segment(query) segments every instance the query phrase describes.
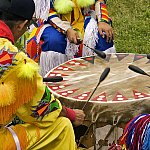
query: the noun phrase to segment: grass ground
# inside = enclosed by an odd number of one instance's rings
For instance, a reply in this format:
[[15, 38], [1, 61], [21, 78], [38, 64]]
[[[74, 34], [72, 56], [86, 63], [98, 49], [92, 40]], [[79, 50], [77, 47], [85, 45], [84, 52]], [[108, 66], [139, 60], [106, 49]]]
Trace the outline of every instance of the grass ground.
[[113, 26], [115, 33], [115, 44], [117, 52], [121, 52], [140, 53], [150, 53], [150, 1], [148, 0], [107, 0], [107, 4], [109, 13], [113, 21]]

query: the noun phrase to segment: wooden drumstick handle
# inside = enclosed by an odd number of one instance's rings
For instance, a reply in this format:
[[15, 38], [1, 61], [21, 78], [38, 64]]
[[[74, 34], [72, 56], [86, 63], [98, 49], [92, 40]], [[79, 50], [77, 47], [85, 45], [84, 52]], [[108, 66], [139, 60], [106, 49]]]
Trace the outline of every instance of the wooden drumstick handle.
[[95, 92], [102, 81], [105, 80], [105, 79], [109, 73], [110, 72], [110, 68], [108, 67], [109, 68], [105, 68], [105, 69], [101, 75], [98, 83], [90, 96], [82, 108], [82, 110], [84, 110], [87, 104], [91, 99], [91, 98]]

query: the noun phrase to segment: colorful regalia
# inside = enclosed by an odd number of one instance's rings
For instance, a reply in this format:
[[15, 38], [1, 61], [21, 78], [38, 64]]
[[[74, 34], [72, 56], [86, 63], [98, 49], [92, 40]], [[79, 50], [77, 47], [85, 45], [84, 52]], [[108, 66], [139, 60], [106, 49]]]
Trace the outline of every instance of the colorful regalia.
[[79, 33], [81, 39], [83, 39], [83, 43], [87, 45], [92, 48], [96, 48], [102, 51], [109, 52], [115, 52], [115, 49], [113, 47], [113, 40], [111, 43], [107, 43], [105, 38], [102, 38], [99, 33], [97, 23], [101, 21], [111, 24], [111, 20], [108, 15], [107, 9], [106, 8], [106, 4], [99, 1], [91, 0], [54, 0], [50, 0], [50, 9], [48, 19], [45, 20], [44, 23], [39, 21], [40, 28], [34, 29], [28, 41], [27, 48], [27, 52], [30, 58], [34, 59], [34, 60], [38, 61], [40, 55], [40, 61], [41, 71], [42, 77], [50, 70], [56, 66], [74, 57], [84, 56], [89, 55], [93, 55], [93, 51], [90, 49], [82, 45], [77, 45], [70, 43], [66, 36], [66, 32], [69, 28], [73, 28], [75, 30]]
[[120, 143], [118, 144], [123, 145], [123, 150], [149, 150], [150, 148], [150, 114], [142, 114], [132, 119], [126, 126], [124, 130], [124, 132], [121, 138], [120, 139]]
[[[75, 150], [76, 148], [73, 129], [71, 123], [68, 119], [63, 117], [59, 117], [62, 107], [60, 103], [50, 92], [47, 87], [43, 84], [43, 80], [39, 74], [39, 69], [38, 64], [31, 59], [26, 56], [23, 52], [19, 52], [17, 48], [13, 45], [14, 41], [14, 38], [10, 29], [4, 22], [0, 21], [0, 150], [22, 150], [35, 150], [39, 149], [46, 150]], [[7, 125], [13, 118], [15, 114], [26, 123], [20, 124], [14, 126], [8, 127]]]

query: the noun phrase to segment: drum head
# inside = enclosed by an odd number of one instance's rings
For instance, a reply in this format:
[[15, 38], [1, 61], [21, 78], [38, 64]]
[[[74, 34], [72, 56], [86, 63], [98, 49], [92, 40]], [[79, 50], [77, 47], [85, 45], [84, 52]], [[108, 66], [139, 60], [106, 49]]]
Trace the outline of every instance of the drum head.
[[150, 77], [143, 75], [137, 73], [130, 70], [128, 67], [131, 64], [139, 67], [145, 71], [146, 73], [150, 74], [150, 61], [145, 54], [137, 55], [133, 54], [123, 53], [116, 54], [107, 54], [106, 60], [96, 56], [92, 56], [81, 58], [77, 58], [70, 60], [63, 64], [55, 68], [48, 73], [47, 76], [62, 76], [64, 80], [58, 83], [47, 83], [48, 86], [53, 94], [61, 99], [62, 102], [72, 107], [81, 109], [93, 91], [97, 84], [102, 73], [106, 67], [110, 67], [110, 72], [106, 78], [99, 86], [93, 95], [86, 107], [86, 111], [89, 113], [94, 112], [92, 111], [107, 113], [108, 118], [112, 114], [119, 114], [131, 112], [140, 113], [149, 111], [150, 89]]

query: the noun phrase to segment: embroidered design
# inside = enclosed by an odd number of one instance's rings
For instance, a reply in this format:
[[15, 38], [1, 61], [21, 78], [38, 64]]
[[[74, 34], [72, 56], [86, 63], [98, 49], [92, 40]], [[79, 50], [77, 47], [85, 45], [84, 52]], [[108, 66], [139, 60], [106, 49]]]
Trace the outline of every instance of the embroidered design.
[[11, 52], [8, 50], [7, 52], [5, 49], [1, 49], [3, 50], [0, 50], [0, 77], [3, 75], [6, 70], [9, 70], [7, 69], [11, 66], [14, 66], [15, 65], [15, 61], [16, 61], [14, 58], [16, 54], [16, 52]]
[[49, 87], [46, 87], [45, 92], [42, 99], [41, 100], [37, 106], [33, 106], [31, 107], [35, 110], [32, 110], [32, 112], [31, 116], [38, 119], [42, 120], [44, 116], [49, 114], [49, 113], [54, 111], [60, 108], [59, 105], [59, 103], [55, 100], [57, 99], [52, 100], [52, 96], [48, 88]]

